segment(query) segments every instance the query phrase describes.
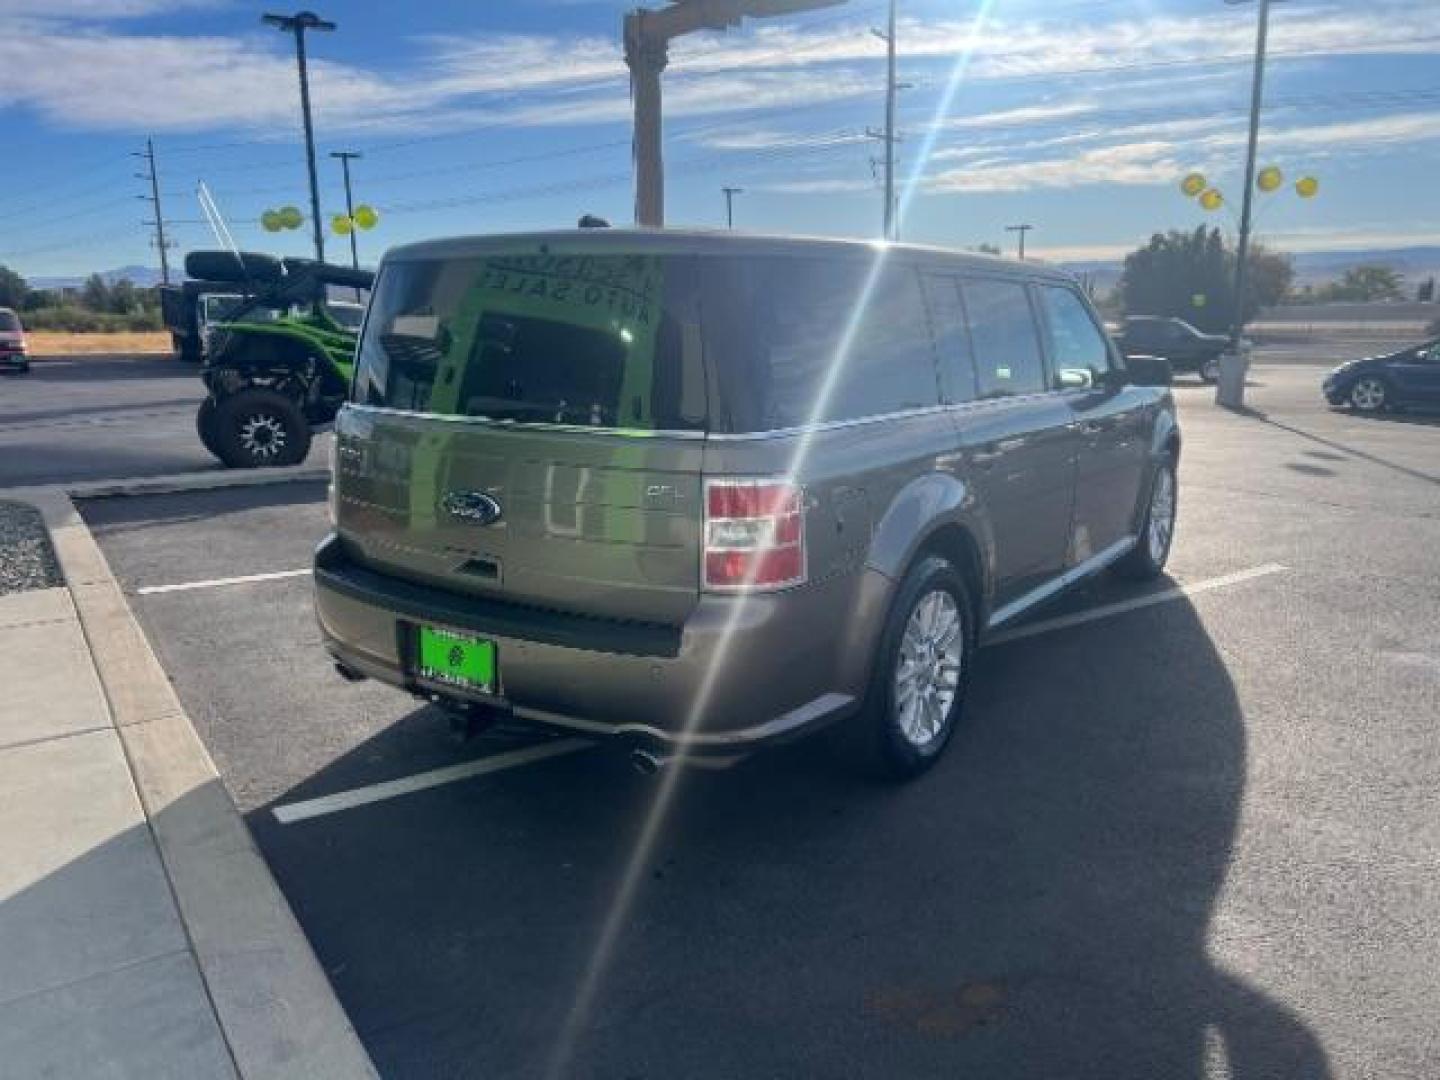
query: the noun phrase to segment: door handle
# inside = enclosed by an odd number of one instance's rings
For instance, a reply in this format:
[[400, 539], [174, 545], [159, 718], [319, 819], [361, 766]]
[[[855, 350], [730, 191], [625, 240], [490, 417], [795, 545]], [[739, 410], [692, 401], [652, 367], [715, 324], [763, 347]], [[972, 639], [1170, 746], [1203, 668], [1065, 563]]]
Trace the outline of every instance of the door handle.
[[1025, 443], [1025, 439], [1021, 437], [1013, 437], [993, 441], [983, 445], [971, 453], [971, 460], [980, 467], [988, 467], [1006, 454], [1022, 447]]

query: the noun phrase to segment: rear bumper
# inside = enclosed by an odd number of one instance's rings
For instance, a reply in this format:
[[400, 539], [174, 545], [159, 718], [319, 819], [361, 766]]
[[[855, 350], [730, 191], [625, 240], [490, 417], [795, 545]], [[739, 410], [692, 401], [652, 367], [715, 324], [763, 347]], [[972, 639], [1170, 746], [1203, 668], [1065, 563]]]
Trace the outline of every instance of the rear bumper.
[[[345, 667], [420, 695], [473, 700], [540, 724], [689, 752], [734, 752], [800, 737], [854, 711], [863, 696], [872, 652], [893, 583], [876, 571], [864, 571], [781, 593], [747, 598], [703, 596], [682, 627], [634, 623], [532, 609], [415, 584], [354, 565], [334, 535], [317, 549], [314, 576], [316, 610], [326, 647]], [[500, 696], [491, 698], [419, 682], [413, 673], [412, 628], [420, 622], [481, 635], [497, 642]]]

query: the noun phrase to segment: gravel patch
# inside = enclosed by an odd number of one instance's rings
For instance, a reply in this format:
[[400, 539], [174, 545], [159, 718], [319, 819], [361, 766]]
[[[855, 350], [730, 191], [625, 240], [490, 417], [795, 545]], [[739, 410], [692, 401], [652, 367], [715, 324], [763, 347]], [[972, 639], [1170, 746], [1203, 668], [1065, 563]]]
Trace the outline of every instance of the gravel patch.
[[0, 501], [0, 595], [27, 590], [61, 586], [63, 581], [42, 517], [33, 507], [20, 503]]

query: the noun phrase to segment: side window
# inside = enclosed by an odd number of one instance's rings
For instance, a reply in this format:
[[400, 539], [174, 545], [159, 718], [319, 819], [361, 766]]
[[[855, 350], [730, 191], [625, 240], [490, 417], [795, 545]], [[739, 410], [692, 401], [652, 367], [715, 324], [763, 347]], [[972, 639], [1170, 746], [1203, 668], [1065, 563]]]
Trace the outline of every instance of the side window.
[[923, 278], [925, 300], [940, 367], [942, 395], [948, 403], [972, 401], [976, 396], [974, 360], [961, 303], [958, 279], [927, 273]]
[[935, 348], [921, 294], [919, 273], [911, 267], [896, 266], [884, 268], [860, 320], [832, 394], [826, 419], [837, 420], [861, 418], [936, 405], [939, 401], [936, 373]]
[[1111, 359], [1108, 345], [1080, 297], [1068, 288], [1047, 285], [1038, 289], [1045, 312], [1051, 358], [1058, 386], [1063, 389], [1081, 389], [1096, 386], [1111, 369]]
[[979, 397], [983, 399], [1043, 392], [1047, 387], [1038, 333], [1026, 286], [1021, 282], [982, 279], [964, 281], [962, 289], [973, 345]]

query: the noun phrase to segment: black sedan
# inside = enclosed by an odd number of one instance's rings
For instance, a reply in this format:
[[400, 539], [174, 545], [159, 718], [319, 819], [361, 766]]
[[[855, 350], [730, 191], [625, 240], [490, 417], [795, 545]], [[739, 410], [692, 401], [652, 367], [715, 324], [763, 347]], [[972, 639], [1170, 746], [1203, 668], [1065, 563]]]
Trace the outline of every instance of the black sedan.
[[1371, 413], [1408, 405], [1440, 406], [1440, 338], [1389, 354], [1350, 361], [1333, 370], [1325, 379], [1322, 388], [1326, 399], [1334, 406], [1347, 406], [1357, 411]]

